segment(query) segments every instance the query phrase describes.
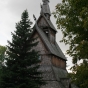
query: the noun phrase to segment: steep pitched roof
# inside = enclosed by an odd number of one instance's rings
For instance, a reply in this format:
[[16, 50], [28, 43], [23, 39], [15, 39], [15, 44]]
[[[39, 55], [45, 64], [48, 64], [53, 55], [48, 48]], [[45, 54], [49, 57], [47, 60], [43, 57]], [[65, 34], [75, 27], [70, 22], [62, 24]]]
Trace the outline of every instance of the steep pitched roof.
[[43, 13], [42, 17], [43, 16], [49, 25], [53, 30], [57, 32], [56, 28], [54, 26], [51, 21], [52, 20], [48, 20], [44, 15]]
[[58, 81], [60, 81], [61, 78], [67, 78], [67, 74], [68, 76], [67, 70], [62, 69], [54, 66], [52, 66], [55, 76]]
[[51, 21], [52, 20], [48, 20], [45, 16], [44, 14], [41, 14], [37, 21], [38, 22], [41, 18], [42, 17], [43, 17], [51, 29], [55, 31], [56, 32], [57, 32], [56, 28], [54, 26]]
[[[51, 80], [53, 84], [53, 81], [55, 81], [55, 83], [58, 82], [58, 87], [61, 88], [66, 88], [65, 85], [66, 81], [64, 84], [62, 81], [63, 78], [66, 79], [70, 80], [67, 78], [67, 71], [63, 69], [61, 69], [57, 67], [50, 65], [51, 66], [47, 65], [49, 66], [43, 65], [41, 65], [39, 69], [39, 71], [42, 71], [43, 72], [42, 77], [43, 75], [43, 80], [47, 80], [45, 81]], [[57, 88], [56, 86], [55, 88]], [[65, 81], [65, 80], [64, 79], [64, 81]]]
[[63, 60], [67, 60], [65, 56], [56, 42], [55, 43], [55, 44], [50, 43], [50, 42], [45, 34], [42, 30], [42, 29], [38, 27], [37, 23], [36, 21], [35, 27], [35, 31], [36, 29], [38, 33], [42, 39], [44, 43], [50, 52], [50, 53], [59, 57], [63, 59]]
[[75, 84], [71, 84], [71, 88], [78, 88]]

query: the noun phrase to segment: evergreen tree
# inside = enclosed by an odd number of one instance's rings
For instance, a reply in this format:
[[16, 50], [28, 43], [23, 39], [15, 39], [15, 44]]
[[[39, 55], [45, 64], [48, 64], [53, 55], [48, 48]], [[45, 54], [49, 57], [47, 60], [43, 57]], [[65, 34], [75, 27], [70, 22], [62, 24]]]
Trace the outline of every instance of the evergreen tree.
[[3, 64], [5, 59], [5, 55], [6, 47], [5, 46], [1, 46], [0, 44], [0, 70], [2, 66], [2, 64]]
[[32, 22], [28, 19], [28, 13], [26, 9], [22, 14], [21, 20], [20, 22], [16, 24], [16, 28], [17, 30], [12, 33], [12, 42], [8, 41], [9, 46], [8, 44], [7, 49], [8, 49], [7, 52], [8, 57], [7, 59], [6, 66], [3, 66], [3, 72], [1, 86], [3, 88], [38, 88], [45, 83], [42, 81], [42, 77], [39, 76], [42, 74], [38, 69], [39, 67], [38, 63], [40, 62], [38, 58], [39, 58], [39, 53], [32, 48], [38, 44], [38, 42], [36, 42], [36, 39], [32, 39], [30, 38], [32, 33], [32, 29], [31, 26]]

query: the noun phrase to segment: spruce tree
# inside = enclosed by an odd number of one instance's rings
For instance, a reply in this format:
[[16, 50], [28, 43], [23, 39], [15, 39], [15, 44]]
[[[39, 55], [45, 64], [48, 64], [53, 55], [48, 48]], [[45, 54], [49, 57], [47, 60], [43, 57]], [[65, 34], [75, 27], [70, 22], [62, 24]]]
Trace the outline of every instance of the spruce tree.
[[37, 40], [35, 39], [31, 39], [32, 30], [31, 26], [32, 22], [28, 19], [28, 16], [29, 18], [28, 13], [26, 9], [22, 14], [21, 21], [16, 24], [16, 32], [15, 30], [13, 34], [12, 32], [12, 42], [8, 41], [9, 46], [8, 44], [7, 49], [8, 49], [7, 52], [8, 57], [6, 63], [6, 64], [7, 65], [3, 66], [3, 72], [1, 86], [3, 88], [40, 88], [41, 85], [45, 83], [42, 81], [42, 77], [39, 76], [42, 74], [39, 70], [38, 71], [39, 67], [38, 63], [40, 62], [38, 58], [39, 58], [39, 56], [38, 51], [36, 51], [32, 48], [38, 44], [38, 42], [34, 42]]

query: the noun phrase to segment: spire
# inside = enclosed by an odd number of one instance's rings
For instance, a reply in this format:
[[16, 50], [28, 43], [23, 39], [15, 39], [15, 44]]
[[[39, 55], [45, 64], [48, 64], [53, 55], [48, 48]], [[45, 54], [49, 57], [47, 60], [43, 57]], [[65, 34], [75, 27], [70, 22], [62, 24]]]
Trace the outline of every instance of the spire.
[[49, 0], [42, 0], [43, 2], [43, 4], [48, 4], [49, 2]]
[[48, 2], [49, 4], [49, 0], [41, 0], [43, 1], [43, 5], [41, 5], [41, 14], [43, 14], [47, 17], [50, 18], [51, 14], [49, 6]]

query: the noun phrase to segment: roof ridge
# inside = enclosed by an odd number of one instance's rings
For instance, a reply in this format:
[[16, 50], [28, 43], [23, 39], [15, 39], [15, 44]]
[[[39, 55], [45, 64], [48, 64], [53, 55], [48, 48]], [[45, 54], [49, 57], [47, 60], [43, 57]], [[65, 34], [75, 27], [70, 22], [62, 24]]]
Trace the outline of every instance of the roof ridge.
[[[63, 58], [67, 58], [65, 56], [61, 49], [55, 40], [55, 41], [56, 46], [59, 53], [60, 52], [61, 54], [63, 54]], [[58, 50], [58, 49], [60, 49]], [[60, 51], [59, 51], [60, 50]], [[67, 59], [66, 60], [67, 60]]]

